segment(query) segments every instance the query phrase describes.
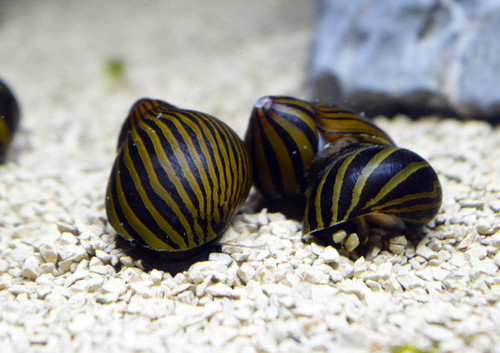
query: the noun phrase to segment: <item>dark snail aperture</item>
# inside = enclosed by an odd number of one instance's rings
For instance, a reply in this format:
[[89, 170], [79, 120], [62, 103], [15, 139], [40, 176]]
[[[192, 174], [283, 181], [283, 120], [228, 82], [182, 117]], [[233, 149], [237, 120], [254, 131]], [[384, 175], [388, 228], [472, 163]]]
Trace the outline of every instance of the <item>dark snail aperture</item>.
[[115, 230], [127, 240], [132, 240], [145, 247], [160, 251], [178, 253], [197, 248], [214, 240], [226, 229], [236, 213], [247, 197], [251, 184], [251, 165], [244, 144], [234, 131], [221, 121], [209, 115], [197, 111], [181, 109], [160, 100], [142, 99], [133, 105], [120, 133], [117, 156], [112, 169], [106, 193], [106, 208], [109, 221]]

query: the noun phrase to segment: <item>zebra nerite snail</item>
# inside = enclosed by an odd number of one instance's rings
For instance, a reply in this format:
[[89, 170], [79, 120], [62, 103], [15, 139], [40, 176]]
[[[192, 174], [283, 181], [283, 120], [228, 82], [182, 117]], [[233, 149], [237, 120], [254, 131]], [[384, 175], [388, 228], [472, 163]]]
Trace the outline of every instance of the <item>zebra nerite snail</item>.
[[0, 164], [5, 161], [7, 151], [10, 144], [17, 129], [19, 120], [19, 109], [18, 104], [11, 90], [0, 80]]
[[183, 110], [160, 100], [142, 99], [133, 105], [121, 131], [118, 143], [118, 153], [113, 166], [106, 191], [106, 208], [108, 219], [115, 230], [127, 240], [132, 240], [145, 247], [160, 251], [181, 253], [201, 246], [217, 238], [226, 228], [239, 208], [246, 199], [251, 185], [251, 165], [244, 144], [234, 131], [221, 121], [207, 114], [191, 110]]
[[304, 217], [304, 233], [319, 237], [326, 234], [331, 234], [337, 229], [348, 229], [357, 233], [361, 243], [366, 242], [371, 232], [376, 231], [381, 235], [398, 233], [406, 229], [408, 231], [417, 230], [432, 220], [438, 211], [441, 204], [441, 188], [437, 175], [428, 162], [415, 153], [406, 149], [393, 146], [378, 146], [362, 144], [349, 147], [341, 153], [330, 160], [326, 168], [312, 185]]
[[270, 97], [266, 96], [259, 99], [254, 106], [245, 138], [245, 142], [248, 149], [254, 172], [254, 182], [257, 189], [267, 198], [274, 201], [279, 200], [303, 203], [303, 194], [307, 185], [306, 180], [306, 172], [309, 168], [318, 151], [318, 130], [313, 110], [309, 103], [287, 97]]
[[339, 107], [312, 103], [290, 97], [268, 96], [259, 99], [254, 106], [245, 140], [254, 168], [254, 180], [260, 192], [271, 201], [282, 200], [296, 204], [301, 208], [306, 202], [303, 229], [304, 233], [323, 238], [331, 236], [338, 228], [356, 232], [363, 242], [372, 234], [391, 235], [405, 230], [410, 231], [419, 229], [433, 219], [441, 206], [442, 192], [438, 177], [428, 162], [415, 153], [403, 148], [396, 147], [392, 139], [382, 130], [369, 120]]

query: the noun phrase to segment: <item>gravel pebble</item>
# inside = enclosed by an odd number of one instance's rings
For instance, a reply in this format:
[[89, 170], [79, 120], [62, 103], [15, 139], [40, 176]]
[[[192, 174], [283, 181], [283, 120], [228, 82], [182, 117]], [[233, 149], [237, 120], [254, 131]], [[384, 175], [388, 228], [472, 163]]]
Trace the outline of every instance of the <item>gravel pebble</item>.
[[215, 284], [207, 287], [206, 290], [207, 293], [215, 297], [223, 297], [234, 298], [238, 298], [239, 296], [237, 292], [233, 290], [228, 286], [222, 283], [217, 283]]
[[334, 263], [339, 257], [340, 256], [337, 250], [331, 246], [327, 246], [319, 255], [319, 258], [324, 259], [322, 260], [326, 263]]
[[54, 264], [56, 263], [58, 258], [58, 254], [56, 250], [52, 244], [43, 242], [38, 247], [41, 255], [45, 262]]
[[354, 234], [349, 234], [346, 239], [344, 244], [347, 251], [350, 252], [357, 248], [360, 243], [357, 234], [353, 233]]
[[35, 256], [30, 256], [23, 263], [21, 271], [23, 276], [29, 279], [35, 279], [41, 274], [40, 267], [40, 262], [41, 262], [39, 258]]

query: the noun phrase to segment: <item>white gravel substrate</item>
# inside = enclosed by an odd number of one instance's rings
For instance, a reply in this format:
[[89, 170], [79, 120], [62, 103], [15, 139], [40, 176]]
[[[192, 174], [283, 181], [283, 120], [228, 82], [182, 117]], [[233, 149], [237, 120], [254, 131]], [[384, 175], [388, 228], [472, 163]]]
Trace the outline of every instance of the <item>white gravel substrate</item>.
[[[7, 163], [0, 168], [0, 352], [368, 352], [390, 352], [393, 347], [407, 343], [427, 350], [437, 346], [440, 352], [500, 352], [500, 130], [481, 122], [466, 122], [428, 117], [416, 122], [401, 116], [391, 120], [378, 117], [377, 122], [400, 144], [426, 157], [439, 173], [444, 191], [443, 209], [416, 248], [403, 237], [396, 238], [386, 250], [374, 249], [366, 256], [351, 260], [331, 247], [302, 242], [299, 223], [265, 211], [240, 214], [223, 237], [223, 250], [173, 276], [159, 269], [144, 270], [145, 263], [116, 245], [115, 236], [104, 215], [104, 192], [120, 126], [131, 104], [140, 96], [160, 97], [182, 107], [202, 110], [229, 122], [242, 137], [253, 101], [264, 94], [290, 94], [304, 97], [303, 83], [312, 14], [309, 2], [265, 1], [261, 3], [225, 0], [203, 8], [184, 1], [119, 2], [93, 2], [31, 1], [0, 1], [0, 76], [15, 90], [23, 109], [22, 124]], [[105, 62], [116, 57], [125, 62], [125, 78], [113, 80], [105, 75]]]

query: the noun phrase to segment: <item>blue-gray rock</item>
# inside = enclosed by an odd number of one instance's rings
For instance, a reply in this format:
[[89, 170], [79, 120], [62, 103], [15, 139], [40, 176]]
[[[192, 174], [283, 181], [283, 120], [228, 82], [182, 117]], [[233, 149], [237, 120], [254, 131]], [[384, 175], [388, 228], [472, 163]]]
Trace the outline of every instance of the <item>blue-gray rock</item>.
[[434, 112], [500, 122], [500, 0], [318, 0], [317, 26], [313, 41], [309, 72], [309, 80], [312, 98], [345, 106], [371, 114], [404, 112], [414, 116]]

